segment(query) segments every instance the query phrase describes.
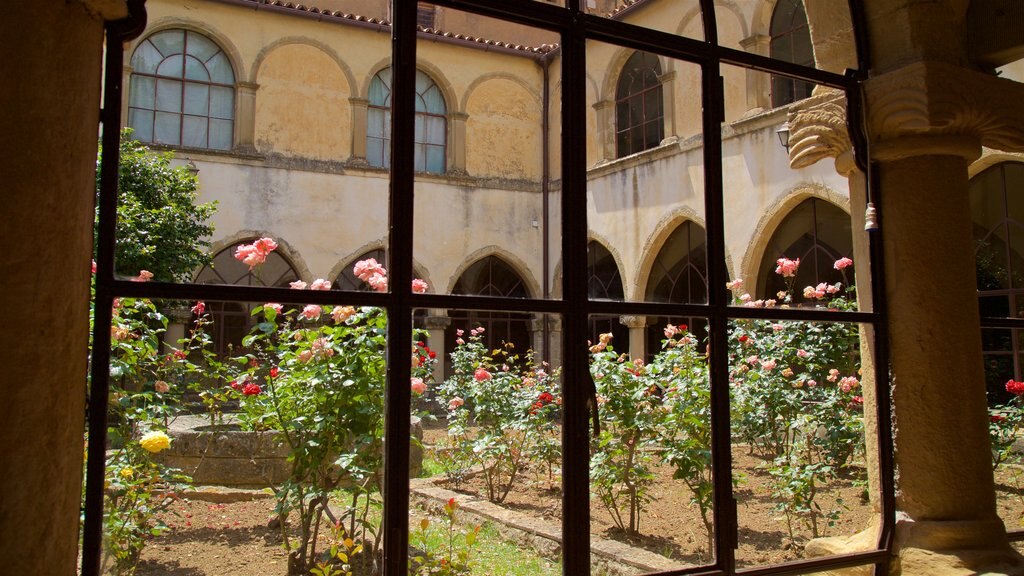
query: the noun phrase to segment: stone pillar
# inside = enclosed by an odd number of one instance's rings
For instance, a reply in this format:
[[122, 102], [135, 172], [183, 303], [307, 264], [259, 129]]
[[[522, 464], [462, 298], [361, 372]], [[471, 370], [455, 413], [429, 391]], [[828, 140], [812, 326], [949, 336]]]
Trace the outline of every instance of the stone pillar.
[[187, 330], [186, 329], [192, 319], [191, 309], [187, 307], [176, 307], [174, 308], [167, 308], [163, 312], [168, 318], [168, 324], [163, 336], [163, 343], [167, 346], [177, 349], [181, 348], [179, 342], [185, 338]]
[[250, 82], [238, 82], [237, 87], [238, 92], [237, 101], [236, 128], [235, 126], [236, 138], [235, 147], [237, 151], [247, 153], [255, 153], [255, 129], [256, 99], [258, 84]]
[[449, 116], [451, 120], [450, 135], [450, 145], [448, 151], [448, 171], [457, 174], [466, 174], [466, 125], [468, 118], [468, 114], [456, 112], [452, 112]]
[[880, 177], [879, 215], [883, 227], [893, 389], [895, 452], [898, 477], [896, 545], [902, 574], [935, 573], [937, 562], [948, 569], [1024, 574], [1024, 560], [1009, 548], [1003, 523], [996, 514], [977, 300], [967, 165], [980, 154], [982, 145], [1005, 150], [1024, 149], [1024, 86], [947, 63], [923, 61], [872, 77], [865, 85], [872, 152]]
[[596, 139], [598, 143], [598, 151], [600, 155], [598, 163], [604, 163], [616, 159], [615, 136], [614, 101], [608, 100], [603, 100], [597, 102], [592, 105], [596, 114]]
[[433, 378], [435, 382], [441, 382], [446, 378], [445, 367], [445, 360], [447, 357], [447, 352], [445, 348], [445, 331], [451, 326], [451, 320], [446, 314], [445, 310], [435, 309], [431, 309], [424, 321], [423, 327], [428, 331], [427, 343], [431, 350], [436, 353], [437, 363], [434, 371]]
[[0, 172], [5, 176], [5, 224], [0, 229], [0, 267], [4, 271], [3, 294], [8, 303], [0, 343], [4, 369], [0, 417], [0, 551], [4, 574], [75, 574], [82, 477], [90, 267], [104, 20], [126, 17], [125, 2], [103, 1], [40, 0], [5, 4], [0, 30], [7, 52], [0, 67], [2, 77], [11, 79], [0, 88], [0, 128], [5, 136], [0, 145]]
[[631, 359], [646, 359], [646, 330], [648, 323], [648, 318], [645, 316], [621, 316], [619, 319], [620, 323], [629, 329], [629, 354]]
[[[746, 95], [748, 111], [771, 109], [770, 95], [771, 89], [769, 81], [770, 75], [756, 70], [746, 69]], [[740, 40], [740, 45], [747, 52], [763, 56], [768, 56], [770, 47], [770, 37], [762, 34], [757, 34]]]
[[366, 142], [368, 126], [368, 100], [363, 98], [357, 98], [353, 97], [349, 99], [352, 112], [352, 160], [358, 163], [366, 163]]
[[660, 76], [658, 79], [662, 86], [663, 90], [663, 115], [667, 122], [665, 137], [662, 142], [676, 140], [678, 140], [678, 128], [675, 111], [675, 98], [677, 74], [676, 70], [670, 70]]

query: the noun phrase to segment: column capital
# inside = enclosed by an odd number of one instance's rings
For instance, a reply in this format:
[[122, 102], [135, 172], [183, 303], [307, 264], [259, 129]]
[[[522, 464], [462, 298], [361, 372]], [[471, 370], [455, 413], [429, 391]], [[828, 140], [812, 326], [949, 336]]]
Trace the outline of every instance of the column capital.
[[771, 38], [769, 36], [762, 34], [755, 34], [740, 40], [740, 45], [746, 52], [767, 56], [769, 52]]
[[111, 21], [126, 18], [129, 14], [126, 0], [77, 0], [84, 5], [87, 11], [105, 21]]
[[259, 84], [254, 82], [240, 81], [237, 82], [237, 86], [240, 91], [254, 92], [258, 90]]
[[866, 106], [875, 159], [893, 160], [922, 155], [956, 155], [972, 161], [980, 155], [982, 146], [1005, 151], [1024, 151], [1024, 94], [1024, 85], [945, 62], [923, 60], [869, 79], [865, 82]]
[[648, 324], [648, 316], [641, 316], [625, 315], [619, 317], [619, 322], [623, 325], [629, 328], [634, 329], [646, 328]]
[[451, 326], [451, 318], [444, 316], [427, 316], [423, 322], [423, 327], [428, 330], [444, 330]]

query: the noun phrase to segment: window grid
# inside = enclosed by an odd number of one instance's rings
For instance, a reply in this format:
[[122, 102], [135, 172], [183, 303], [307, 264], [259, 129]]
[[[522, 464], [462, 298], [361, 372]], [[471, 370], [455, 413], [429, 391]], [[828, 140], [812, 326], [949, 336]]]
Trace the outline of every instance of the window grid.
[[[142, 141], [177, 146], [228, 150], [233, 146], [234, 76], [225, 53], [209, 39], [192, 31], [176, 29], [157, 32], [139, 44], [132, 59], [133, 67], [129, 94], [128, 123], [135, 130], [134, 137]], [[182, 45], [179, 51], [170, 51], [174, 47], [165, 45], [162, 51], [155, 41], [158, 37], [182, 34]], [[217, 49], [202, 60], [191, 52], [201, 50], [204, 43]], [[154, 51], [163, 58], [156, 66], [145, 60], [146, 51]], [[180, 72], [174, 75], [160, 74], [160, 69], [166, 65], [174, 69], [180, 56]], [[209, 65], [216, 61], [219, 67], [211, 73]], [[221, 77], [228, 82], [214, 81], [215, 76]], [[195, 77], [204, 72], [206, 79]], [[176, 131], [168, 128], [176, 123]], [[200, 46], [193, 51], [192, 45]]]
[[[304, 291], [301, 299], [310, 303], [334, 305], [343, 303], [384, 307], [388, 314], [388, 382], [401, 384], [386, 387], [386, 434], [393, 438], [408, 437], [410, 403], [408, 350], [414, 308], [450, 308], [536, 312], [562, 315], [564, 332], [563, 495], [563, 573], [589, 573], [588, 404], [586, 336], [588, 313], [620, 312], [642, 314], [689, 312], [708, 317], [712, 403], [714, 497], [715, 563], [663, 574], [788, 574], [822, 569], [874, 564], [876, 574], [887, 573], [895, 519], [891, 431], [885, 426], [878, 428], [883, 520], [877, 550], [737, 571], [735, 564], [736, 508], [730, 480], [727, 329], [730, 319], [771, 317], [783, 320], [850, 321], [873, 325], [876, 341], [876, 394], [885, 399], [888, 386], [886, 336], [883, 252], [876, 232], [870, 235], [874, 312], [823, 312], [812, 310], [751, 309], [727, 307], [720, 125], [725, 120], [720, 69], [723, 63], [770, 71], [776, 67], [769, 59], [718, 46], [713, 0], [700, 0], [706, 42], [698, 42], [585, 14], [575, 1], [563, 8], [537, 2], [482, 0], [438, 0], [434, 3], [558, 32], [563, 36], [560, 55], [563, 105], [561, 137], [562, 163], [562, 244], [564, 297], [560, 300], [511, 299], [452, 295], [412, 294], [404, 289], [383, 294]], [[604, 303], [587, 298], [587, 243], [585, 129], [586, 40], [616, 43], [700, 64], [702, 71], [701, 89], [706, 103], [703, 119], [709, 287], [708, 304]], [[106, 97], [102, 115], [104, 148], [115, 152], [104, 156], [100, 179], [94, 342], [90, 406], [106, 406], [109, 389], [111, 303], [118, 296], [242, 301], [293, 301], [299, 294], [280, 288], [130, 282], [116, 279], [113, 273], [116, 208], [117, 146], [123, 54], [116, 50], [106, 52]], [[394, 1], [393, 34], [394, 91], [390, 215], [391, 286], [408, 286], [412, 279], [413, 213], [408, 208], [414, 200], [416, 3]], [[102, 534], [105, 409], [89, 411], [90, 446], [88, 454], [82, 575], [98, 576]], [[409, 482], [406, 474], [384, 474], [384, 575], [401, 576], [407, 573]], [[850, 125], [856, 127], [862, 110], [855, 75], [845, 77], [814, 69], [789, 68], [785, 72], [816, 83], [845, 90], [850, 106]], [[139, 33], [145, 13], [141, 3], [133, 3], [133, 19], [108, 24], [108, 42], [124, 41]], [[385, 470], [408, 470], [410, 448], [404, 443], [389, 443], [385, 456]], [[864, 44], [861, 3], [850, 0], [858, 45]], [[855, 130], [855, 148], [863, 170], [863, 135]], [[887, 422], [891, 416], [887, 402], [878, 403], [878, 421]], [[875, 198], [876, 185], [868, 189]]]
[[[802, 0], [780, 0], [774, 10], [770, 28], [770, 53], [772, 58], [810, 67], [815, 65], [808, 22]], [[815, 84], [806, 81], [777, 75], [771, 75], [771, 95], [773, 107], [779, 107], [809, 97]]]
[[616, 100], [616, 131], [617, 157], [622, 157], [658, 146], [664, 136], [664, 112], [660, 62], [655, 55], [643, 52], [637, 52], [631, 56], [624, 67], [617, 87]]

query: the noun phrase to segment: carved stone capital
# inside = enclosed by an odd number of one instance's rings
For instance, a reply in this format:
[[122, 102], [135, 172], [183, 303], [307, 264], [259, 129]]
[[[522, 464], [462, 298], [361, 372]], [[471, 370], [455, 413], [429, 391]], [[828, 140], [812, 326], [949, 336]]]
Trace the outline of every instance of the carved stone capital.
[[921, 155], [960, 155], [971, 161], [980, 156], [981, 146], [1007, 151], [1024, 151], [1024, 84], [1015, 82], [943, 62], [931, 61], [914, 63], [870, 79], [865, 84], [869, 129], [873, 143], [872, 156], [886, 161]]
[[847, 126], [846, 101], [842, 91], [829, 88], [819, 88], [814, 95], [792, 106], [788, 114], [789, 136], [789, 163], [792, 168], [797, 169], [809, 166], [825, 158], [839, 158], [847, 154], [852, 148]]
[[424, 318], [423, 327], [428, 330], [446, 330], [451, 324], [451, 319], [446, 316], [428, 316]]
[[636, 316], [628, 315], [619, 317], [619, 322], [623, 325], [631, 329], [639, 329], [646, 328], [648, 324], [648, 318], [645, 316]]

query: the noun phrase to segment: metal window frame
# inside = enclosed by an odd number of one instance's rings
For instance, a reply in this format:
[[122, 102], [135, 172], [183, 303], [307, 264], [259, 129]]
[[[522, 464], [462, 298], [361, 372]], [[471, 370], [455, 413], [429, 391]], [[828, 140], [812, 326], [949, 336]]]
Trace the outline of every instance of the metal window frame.
[[[846, 91], [850, 131], [859, 167], [867, 173], [869, 199], [878, 202], [877, 172], [871, 164], [863, 123], [860, 87], [869, 59], [861, 0], [850, 0], [860, 70], [841, 75], [771, 59], [718, 45], [714, 0], [700, 0], [705, 40], [690, 39], [586, 13], [585, 0], [565, 0], [565, 7], [533, 0], [434, 0], [432, 4], [544, 29], [561, 34], [562, 127], [560, 143], [562, 153], [561, 236], [564, 282], [562, 299], [515, 299], [460, 295], [334, 291], [295, 291], [288, 288], [131, 282], [117, 279], [113, 273], [123, 50], [107, 50], [102, 139], [104, 150], [100, 181], [94, 338], [88, 420], [91, 441], [88, 450], [82, 576], [99, 576], [102, 540], [103, 488], [109, 378], [111, 306], [115, 297], [135, 297], [378, 306], [388, 311], [387, 382], [408, 383], [411, 369], [407, 359], [415, 308], [439, 308], [559, 314], [563, 320], [563, 574], [577, 576], [590, 571], [590, 536], [588, 399], [592, 393], [586, 343], [590, 314], [623, 314], [702, 317], [708, 319], [712, 405], [715, 563], [660, 574], [742, 575], [799, 574], [824, 569], [874, 564], [876, 575], [887, 574], [895, 519], [891, 428], [885, 425], [878, 428], [882, 521], [877, 548], [867, 552], [744, 569], [735, 568], [736, 504], [732, 494], [728, 381], [727, 322], [741, 318], [857, 322], [875, 327], [877, 421], [890, 422], [886, 309], [881, 214], [878, 229], [869, 233], [874, 310], [867, 312], [826, 312], [804, 309], [758, 309], [729, 306], [725, 261], [721, 126], [724, 119], [722, 64], [805, 80]], [[588, 40], [606, 42], [694, 63], [702, 69], [705, 196], [709, 295], [707, 304], [679, 304], [591, 301], [587, 289], [587, 247], [586, 180], [585, 136], [586, 116], [585, 66]], [[408, 287], [412, 282], [414, 171], [415, 66], [417, 45], [417, 2], [393, 0], [392, 163], [389, 200], [391, 287]], [[409, 443], [388, 443], [384, 469], [403, 472], [384, 475], [384, 575], [407, 575], [409, 484]], [[396, 385], [385, 387], [385, 433], [392, 438], [409, 437], [410, 386]], [[129, 0], [130, 18], [107, 24], [107, 46], [116, 46], [140, 34], [145, 24], [144, 0]], [[1000, 319], [990, 325], [1024, 327], [1024, 319]]]

